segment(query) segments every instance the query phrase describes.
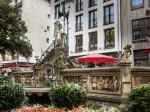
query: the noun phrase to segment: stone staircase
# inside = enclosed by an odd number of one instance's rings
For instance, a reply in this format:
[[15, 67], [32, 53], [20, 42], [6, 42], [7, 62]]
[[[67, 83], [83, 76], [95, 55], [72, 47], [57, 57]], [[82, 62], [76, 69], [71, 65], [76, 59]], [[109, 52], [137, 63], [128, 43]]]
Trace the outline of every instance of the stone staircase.
[[45, 51], [41, 56], [41, 58], [40, 56], [41, 61], [46, 61], [49, 57], [54, 56], [55, 52], [54, 54], [55, 45], [55, 41], [53, 41], [53, 42]]

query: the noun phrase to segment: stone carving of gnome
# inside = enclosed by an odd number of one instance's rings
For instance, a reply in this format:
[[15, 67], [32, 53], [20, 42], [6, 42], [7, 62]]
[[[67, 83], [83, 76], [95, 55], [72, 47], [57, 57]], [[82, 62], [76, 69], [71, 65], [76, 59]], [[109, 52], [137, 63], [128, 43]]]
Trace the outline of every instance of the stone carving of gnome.
[[127, 44], [123, 49], [124, 49], [124, 51], [121, 55], [120, 61], [121, 60], [125, 60], [123, 61], [129, 60], [129, 58], [132, 53], [131, 48], [132, 46]]
[[55, 33], [54, 35], [55, 37], [55, 45], [62, 45], [62, 33], [61, 28], [62, 30], [62, 25], [58, 20], [54, 23], [55, 27], [55, 31], [54, 29]]

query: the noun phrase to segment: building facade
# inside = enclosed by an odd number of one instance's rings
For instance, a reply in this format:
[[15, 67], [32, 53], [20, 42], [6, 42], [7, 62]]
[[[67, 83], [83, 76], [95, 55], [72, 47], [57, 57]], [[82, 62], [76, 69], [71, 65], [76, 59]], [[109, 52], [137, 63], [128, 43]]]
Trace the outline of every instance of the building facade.
[[127, 44], [131, 44], [132, 46], [133, 54], [132, 52], [132, 57], [131, 57], [133, 61], [132, 65], [139, 66], [149, 66], [150, 61], [149, 60], [149, 53], [144, 52], [144, 50], [149, 48], [150, 46], [150, 0], [121, 0], [121, 28], [122, 46], [124, 46]]
[[[65, 0], [66, 12], [69, 11], [68, 27], [68, 31], [66, 28], [67, 27], [67, 23], [65, 20], [65, 25], [62, 16], [60, 19], [58, 16], [58, 12], [62, 10], [62, 7], [64, 3], [64, 0], [51, 0], [51, 9], [50, 9], [52, 17], [51, 18], [51, 25], [50, 23], [51, 29], [51, 37], [50, 35], [52, 42], [54, 39], [54, 21], [59, 20], [65, 28], [64, 32], [68, 34], [69, 38], [68, 39], [69, 52], [69, 57], [73, 58], [76, 57], [83, 55], [95, 53], [99, 53], [106, 54], [111, 56], [118, 57], [119, 53], [121, 50], [120, 22], [120, 4], [119, 0]], [[68, 10], [68, 6], [70, 7]]]
[[10, 0], [11, 4], [17, 4], [18, 8], [19, 7], [21, 15], [22, 15], [22, 20], [25, 21], [25, 25], [27, 26], [28, 32], [27, 31], [26, 35], [30, 41], [32, 45], [33, 49], [33, 56], [28, 60], [22, 57], [19, 57], [19, 61], [24, 61], [35, 62], [35, 56], [39, 56], [40, 57], [42, 53], [46, 50], [49, 45], [50, 25], [50, 3], [49, 5], [48, 0]]

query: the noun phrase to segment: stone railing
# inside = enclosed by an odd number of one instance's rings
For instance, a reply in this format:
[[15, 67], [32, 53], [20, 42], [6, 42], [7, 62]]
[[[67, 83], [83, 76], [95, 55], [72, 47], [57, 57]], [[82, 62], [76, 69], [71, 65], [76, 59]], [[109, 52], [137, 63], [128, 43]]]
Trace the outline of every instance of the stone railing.
[[141, 84], [149, 83], [150, 81], [150, 67], [131, 67], [131, 71], [132, 81], [132, 88]]
[[65, 83], [74, 83], [78, 84], [82, 86], [88, 90], [88, 92], [100, 93], [119, 94], [121, 93], [120, 86], [121, 88], [120, 77], [120, 69], [118, 68], [84, 68], [86, 69], [81, 69], [63, 70], [61, 76], [62, 74], [62, 81]]
[[121, 81], [120, 68], [118, 67], [106, 67], [102, 68], [92, 68], [70, 69], [66, 69], [61, 71], [61, 77], [60, 79], [62, 83], [74, 83], [84, 87], [87, 90], [88, 94], [88, 96], [87, 94], [89, 100], [100, 101], [104, 103], [112, 102], [116, 105], [119, 105], [121, 102]]
[[32, 78], [33, 76], [33, 71], [26, 71], [24, 72], [20, 71], [18, 72], [13, 72], [11, 77], [11, 81], [14, 83], [19, 83], [23, 85], [24, 86], [31, 86], [33, 82]]
[[[123, 85], [121, 84], [127, 83], [127, 85], [130, 81], [127, 76], [128, 72], [129, 71], [130, 71], [129, 73], [131, 77], [131, 88], [132, 88], [140, 84], [147, 83], [149, 83], [150, 81], [150, 68], [148, 67], [131, 67], [126, 70], [128, 68], [123, 68], [120, 66], [121, 67], [116, 67], [90, 68], [71, 69], [66, 69], [62, 70], [60, 74], [62, 83], [74, 83], [83, 86], [88, 92], [88, 98], [91, 99], [98, 100], [104, 102], [105, 102], [121, 103], [122, 95], [122, 91], [125, 92], [129, 90], [128, 86], [123, 87]], [[125, 67], [124, 65], [123, 67]], [[124, 77], [123, 75], [124, 73]]]

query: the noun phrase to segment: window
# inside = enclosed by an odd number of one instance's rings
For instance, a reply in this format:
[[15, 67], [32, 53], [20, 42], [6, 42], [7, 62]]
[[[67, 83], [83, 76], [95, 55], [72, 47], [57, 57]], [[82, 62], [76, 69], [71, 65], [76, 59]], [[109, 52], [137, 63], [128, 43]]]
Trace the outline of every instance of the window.
[[16, 2], [17, 4], [22, 3], [22, 0], [16, 0]]
[[97, 43], [97, 32], [92, 32], [94, 33], [89, 33], [89, 50], [97, 50], [97, 46], [98, 48]]
[[134, 59], [134, 66], [149, 66], [149, 54], [145, 52], [142, 50], [135, 50], [133, 51]]
[[59, 0], [55, 0], [55, 2], [61, 1]]
[[104, 2], [111, 1], [109, 0], [104, 0]]
[[75, 51], [78, 52], [82, 52], [83, 50], [83, 35], [80, 35], [76, 36], [76, 42]]
[[22, 7], [22, 0], [15, 0], [15, 3], [19, 8]]
[[131, 0], [131, 9], [135, 9], [139, 8], [144, 7], [144, 0]]
[[58, 19], [58, 16], [60, 5], [61, 4], [55, 6], [55, 19]]
[[76, 31], [82, 31], [83, 29], [83, 14], [81, 15], [76, 16]]
[[110, 29], [105, 30], [105, 48], [110, 48], [115, 47], [115, 39], [114, 28]]
[[144, 40], [150, 38], [150, 18], [145, 18], [143, 19], [137, 20], [133, 20], [132, 23], [132, 29], [133, 33], [132, 31], [133, 38], [133, 42], [135, 40]]
[[83, 0], [76, 0], [76, 11], [84, 10], [83, 9]]
[[50, 30], [50, 26], [47, 26], [47, 31], [49, 31]]
[[90, 11], [89, 14], [89, 28], [97, 27], [97, 10], [93, 10], [95, 11]]
[[50, 19], [50, 14], [47, 14], [48, 19]]
[[49, 43], [49, 38], [46, 38], [46, 43]]
[[91, 7], [97, 5], [97, 0], [89, 0], [89, 7]]
[[114, 5], [109, 5], [111, 6], [104, 7], [104, 23], [105, 25], [109, 24], [114, 23]]

